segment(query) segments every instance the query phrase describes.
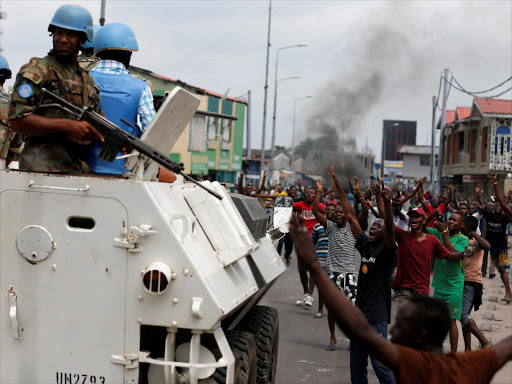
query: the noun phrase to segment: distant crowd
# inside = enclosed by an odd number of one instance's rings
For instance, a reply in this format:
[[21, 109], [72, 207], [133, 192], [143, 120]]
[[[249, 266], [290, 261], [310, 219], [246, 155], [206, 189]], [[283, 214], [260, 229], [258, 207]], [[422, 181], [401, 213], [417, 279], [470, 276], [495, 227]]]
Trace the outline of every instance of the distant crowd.
[[[507, 232], [512, 221], [511, 194], [505, 196], [499, 187], [497, 174], [489, 172], [488, 177], [494, 188], [494, 196], [484, 196], [481, 188], [477, 185], [473, 199], [460, 195], [451, 183], [436, 197], [422, 189], [426, 178], [417, 181], [414, 190], [403, 193], [385, 186], [383, 182], [372, 178], [369, 188], [362, 189], [358, 178], [348, 179], [348, 189], [342, 188], [332, 165], [328, 171], [332, 189], [326, 189], [318, 179], [314, 187], [304, 187], [300, 180], [286, 191], [279, 185], [269, 192], [264, 190], [266, 174], [260, 186], [244, 185], [242, 177], [237, 192], [259, 198], [268, 209], [277, 196], [291, 196], [295, 213], [291, 218], [290, 232], [279, 241], [278, 252], [284, 247], [284, 260], [289, 266], [294, 243], [303, 295], [295, 304], [308, 307], [313, 307], [313, 290], [318, 287], [319, 304], [314, 317], [321, 318], [326, 305], [330, 336], [326, 349], [336, 350], [335, 322], [350, 339], [350, 366], [352, 383], [367, 383], [367, 361], [369, 356], [380, 383], [489, 383], [494, 375], [512, 356], [512, 335], [493, 345], [482, 333], [470, 315], [472, 310], [478, 310], [482, 303], [483, 277], [494, 278], [498, 273], [506, 290], [501, 302], [504, 306], [512, 302], [509, 279], [510, 261], [508, 254]], [[390, 329], [391, 343], [387, 342], [388, 325], [391, 321], [391, 300], [397, 301], [397, 313], [394, 325]], [[456, 353], [459, 338], [457, 320], [461, 325], [466, 353]], [[448, 334], [451, 353], [443, 354], [442, 344]], [[471, 335], [479, 341], [481, 349], [471, 352]], [[360, 257], [360, 268], [356, 275], [356, 249]]]

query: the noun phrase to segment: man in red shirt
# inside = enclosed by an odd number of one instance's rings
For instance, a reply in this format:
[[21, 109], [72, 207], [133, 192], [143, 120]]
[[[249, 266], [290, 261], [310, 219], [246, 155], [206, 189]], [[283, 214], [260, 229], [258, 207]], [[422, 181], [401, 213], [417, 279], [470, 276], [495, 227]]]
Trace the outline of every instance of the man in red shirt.
[[[425, 213], [423, 209], [419, 208], [415, 208], [408, 212], [410, 231], [405, 231], [400, 228], [395, 226], [395, 237], [398, 244], [398, 262], [396, 275], [393, 283], [392, 288], [399, 291], [398, 296], [399, 302], [406, 300], [415, 295], [429, 295], [430, 275], [432, 270], [434, 257], [455, 261], [460, 260], [464, 257], [465, 253], [470, 256], [474, 253], [474, 249], [468, 249], [464, 252], [451, 252], [447, 250], [435, 236], [423, 233], [423, 227], [425, 223]], [[448, 231], [444, 231], [443, 238], [446, 236], [445, 241], [450, 242]]]
[[[310, 236], [312, 236], [313, 228], [318, 221], [313, 212], [313, 203], [316, 193], [314, 187], [309, 187], [306, 191], [305, 200], [293, 203], [293, 209], [300, 214]], [[298, 260], [298, 270], [304, 293], [303, 297], [296, 301], [296, 305], [305, 305], [311, 308], [313, 300], [312, 295], [313, 292], [309, 293], [309, 283], [314, 287], [314, 283], [310, 279], [307, 274], [308, 268], [304, 267]], [[319, 204], [320, 211], [323, 212], [325, 208], [325, 204]]]

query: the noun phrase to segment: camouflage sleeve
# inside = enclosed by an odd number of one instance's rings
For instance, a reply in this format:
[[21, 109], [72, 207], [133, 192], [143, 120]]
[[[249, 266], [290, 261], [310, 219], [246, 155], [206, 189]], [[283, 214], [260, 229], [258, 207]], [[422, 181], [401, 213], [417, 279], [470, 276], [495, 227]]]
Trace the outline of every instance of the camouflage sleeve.
[[40, 64], [38, 58], [32, 58], [29, 63], [23, 66], [17, 75], [13, 90], [9, 112], [9, 119], [11, 120], [26, 117], [34, 112], [36, 103], [39, 98], [46, 74], [46, 67]]

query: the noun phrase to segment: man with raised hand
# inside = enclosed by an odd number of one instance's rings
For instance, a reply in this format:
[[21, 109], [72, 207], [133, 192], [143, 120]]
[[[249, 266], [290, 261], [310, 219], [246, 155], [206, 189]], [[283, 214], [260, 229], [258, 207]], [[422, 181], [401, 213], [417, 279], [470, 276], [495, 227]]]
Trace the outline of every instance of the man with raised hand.
[[[356, 241], [347, 222], [342, 206], [336, 207], [333, 221], [329, 221], [319, 210], [319, 201], [322, 194], [322, 185], [318, 179], [316, 193], [313, 205], [313, 213], [320, 223], [325, 229], [328, 236], [328, 242], [327, 271], [331, 280], [345, 295], [351, 302], [355, 303], [356, 298], [357, 284], [355, 276], [355, 245]], [[326, 350], [336, 350], [335, 323], [334, 318], [328, 311], [328, 321], [330, 333], [330, 341]]]
[[482, 384], [490, 382], [497, 371], [503, 367], [512, 357], [512, 336], [507, 337], [490, 348], [462, 353], [453, 353], [443, 354], [443, 342], [450, 327], [450, 316], [447, 307], [441, 300], [422, 295], [413, 297], [398, 310], [396, 321], [390, 332], [392, 336], [390, 343], [372, 328], [359, 309], [354, 307], [332, 283], [316, 260], [312, 241], [300, 219], [293, 217], [290, 223], [290, 232], [293, 236], [298, 259], [310, 269], [325, 300], [325, 304], [341, 329], [351, 341], [364, 345], [369, 353], [394, 372], [397, 382], [401, 384], [462, 383]]
[[[387, 329], [391, 319], [391, 276], [393, 271], [396, 246], [394, 235], [393, 215], [391, 203], [392, 197], [392, 190], [385, 188], [381, 189], [377, 180], [372, 181], [372, 190], [383, 202], [383, 212], [384, 220], [377, 220], [371, 225], [368, 236], [363, 232], [358, 221], [354, 216], [355, 213], [343, 189], [336, 178], [332, 164], [329, 175], [340, 198], [340, 203], [345, 212], [346, 217], [356, 242], [355, 247], [361, 255], [361, 263], [358, 277], [356, 303], [373, 329], [385, 339], [387, 339]], [[358, 341], [352, 340], [350, 344], [350, 364], [352, 384], [368, 384], [367, 369], [367, 361], [369, 355], [374, 370], [380, 383], [395, 383], [395, 378], [391, 370], [385, 366], [374, 355], [370, 354], [366, 346]]]

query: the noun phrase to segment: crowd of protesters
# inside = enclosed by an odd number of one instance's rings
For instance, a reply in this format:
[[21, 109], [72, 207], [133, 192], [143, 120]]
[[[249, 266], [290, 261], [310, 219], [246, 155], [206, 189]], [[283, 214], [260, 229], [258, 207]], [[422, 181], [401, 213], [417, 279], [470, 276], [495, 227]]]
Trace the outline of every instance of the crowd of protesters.
[[[426, 178], [417, 181], [414, 189], [404, 194], [373, 178], [369, 187], [363, 190], [357, 177], [348, 180], [347, 191], [342, 187], [332, 166], [328, 172], [333, 189], [325, 189], [319, 179], [314, 187], [304, 187], [300, 181], [286, 191], [279, 185], [269, 193], [264, 192], [265, 179], [259, 189], [249, 186], [238, 191], [259, 198], [269, 207], [276, 196], [290, 195], [293, 199], [294, 214], [290, 233], [280, 240], [278, 252], [285, 248], [284, 259], [289, 266], [294, 240], [298, 259], [298, 268], [304, 294], [295, 304], [313, 307], [313, 289], [318, 286], [319, 306], [314, 318], [322, 318], [324, 303], [327, 308], [330, 337], [327, 350], [336, 350], [335, 322], [350, 339], [350, 363], [352, 383], [367, 383], [367, 361], [369, 356], [380, 383], [415, 382], [489, 382], [496, 371], [512, 357], [512, 336], [492, 346], [470, 317], [471, 310], [477, 310], [482, 303], [483, 281], [489, 263], [489, 277], [494, 278], [497, 271], [506, 290], [501, 302], [506, 305], [512, 302], [509, 279], [510, 265], [507, 242], [508, 224], [512, 222], [512, 195], [504, 196], [499, 187], [496, 173], [489, 172], [488, 177], [494, 188], [494, 196], [484, 196], [481, 188], [476, 186], [474, 200], [459, 195], [453, 185], [449, 184], [446, 191], [434, 197], [423, 189]], [[481, 350], [456, 355], [459, 338], [457, 320], [461, 324], [466, 352], [471, 350], [471, 334], [481, 343]], [[390, 329], [392, 345], [387, 342], [388, 325], [391, 321], [391, 301], [396, 300], [398, 309], [395, 325]], [[442, 344], [448, 334], [451, 353], [443, 355]], [[356, 249], [360, 257], [360, 268], [356, 276]], [[353, 310], [350, 303], [355, 305], [361, 311]], [[433, 297], [429, 297], [433, 286]]]

